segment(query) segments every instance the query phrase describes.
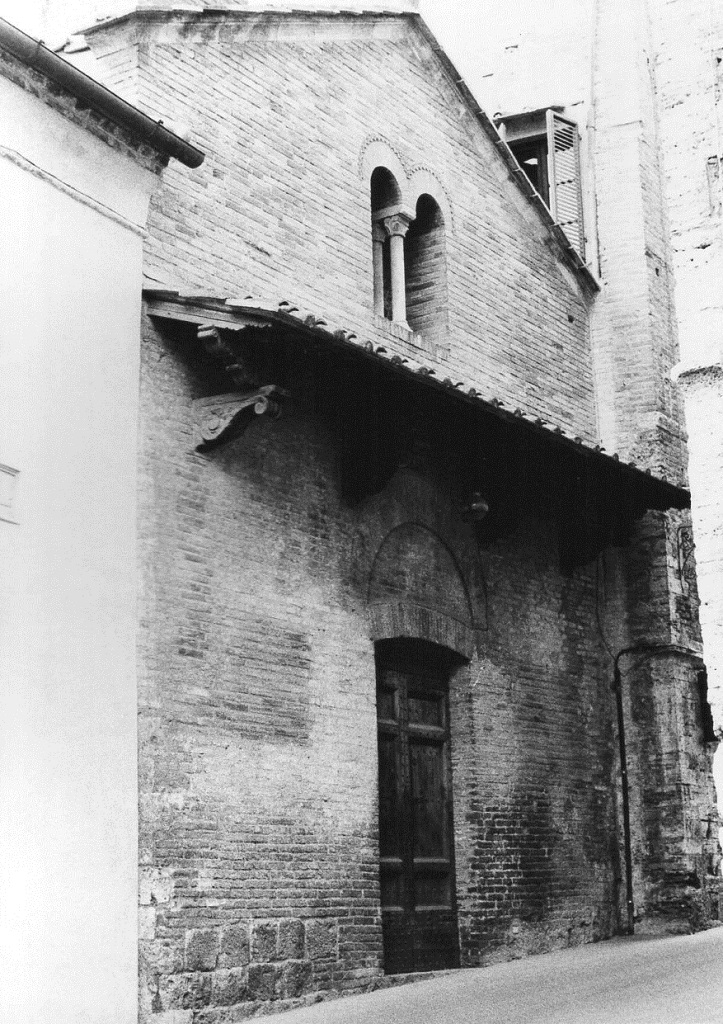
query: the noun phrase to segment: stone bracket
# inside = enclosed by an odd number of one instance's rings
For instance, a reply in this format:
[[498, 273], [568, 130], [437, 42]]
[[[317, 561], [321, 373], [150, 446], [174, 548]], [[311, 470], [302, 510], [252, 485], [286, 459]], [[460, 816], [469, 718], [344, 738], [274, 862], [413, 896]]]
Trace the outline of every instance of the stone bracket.
[[204, 450], [215, 446], [225, 439], [236, 436], [248, 427], [254, 415], [267, 415], [274, 419], [278, 418], [281, 412], [281, 401], [288, 393], [276, 385], [267, 385], [250, 392], [222, 394], [194, 401], [196, 446], [197, 450]]
[[[198, 325], [197, 332], [197, 337], [207, 354], [219, 362], [235, 387], [244, 392], [259, 385], [254, 373], [236, 346], [229, 339], [228, 333], [224, 333], [217, 327], [211, 324]], [[244, 326], [260, 326], [249, 323]]]

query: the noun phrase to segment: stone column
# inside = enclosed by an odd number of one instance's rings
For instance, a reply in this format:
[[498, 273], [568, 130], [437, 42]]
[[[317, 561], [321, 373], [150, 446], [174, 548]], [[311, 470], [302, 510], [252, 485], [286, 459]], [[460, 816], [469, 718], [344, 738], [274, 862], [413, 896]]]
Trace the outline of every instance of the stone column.
[[410, 224], [410, 218], [403, 214], [399, 213], [388, 217], [381, 222], [390, 240], [390, 254], [392, 297], [392, 321], [408, 328], [406, 320], [406, 295], [404, 257], [404, 240]]
[[384, 243], [386, 236], [385, 230], [380, 222], [374, 222], [372, 226], [373, 236], [373, 278], [374, 300], [374, 313], [380, 317], [384, 317], [384, 277], [383, 254]]

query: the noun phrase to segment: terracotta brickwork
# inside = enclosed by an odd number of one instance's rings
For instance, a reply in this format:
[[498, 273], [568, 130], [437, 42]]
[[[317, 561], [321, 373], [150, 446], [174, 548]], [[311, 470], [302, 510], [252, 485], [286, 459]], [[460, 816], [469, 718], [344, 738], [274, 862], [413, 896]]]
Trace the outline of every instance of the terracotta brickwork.
[[373, 319], [369, 180], [362, 170], [366, 150], [381, 138], [396, 155], [405, 174], [437, 179], [436, 189], [451, 196], [451, 216], [445, 216], [449, 334], [449, 353], [439, 371], [592, 441], [598, 438], [588, 337], [588, 299], [580, 283], [551, 249], [546, 230], [424, 40], [404, 18], [210, 15], [136, 20], [87, 36], [102, 67], [122, 47], [139, 46], [138, 99], [149, 111], [187, 126], [207, 155], [202, 169], [183, 178], [169, 169], [167, 194], [154, 210], [147, 262], [150, 275], [223, 294], [289, 300], [410, 359], [428, 359], [422, 341]]
[[[142, 564], [141, 798], [143, 1011], [152, 1020], [222, 1021], [232, 1005], [236, 1019], [333, 991], [359, 991], [384, 983], [378, 889], [374, 640], [391, 635], [424, 635], [428, 615], [442, 616], [433, 639], [467, 655], [450, 686], [457, 896], [462, 963], [470, 966], [610, 936], [619, 928], [620, 850], [617, 833], [614, 710], [603, 637], [621, 636], [636, 613], [644, 615], [645, 566], [659, 535], [654, 522], [640, 536], [636, 556], [619, 556], [566, 575], [560, 572], [556, 524], [530, 514], [513, 535], [478, 549], [470, 522], [460, 515], [453, 475], [434, 451], [415, 469], [400, 470], [381, 493], [351, 507], [338, 495], [336, 439], [320, 419], [298, 406], [275, 422], [257, 419], [238, 440], [205, 455], [194, 451], [192, 399], [212, 385], [185, 328], [148, 326], [143, 345]], [[641, 823], [634, 849], [641, 914], [652, 860], [660, 856], [660, 815], [679, 815], [679, 762], [704, 757], [693, 676], [684, 659], [675, 671], [685, 730], [660, 733], [666, 720], [655, 703], [676, 698], [653, 687], [651, 673], [626, 672], [630, 754], [653, 797], [635, 809]], [[675, 865], [689, 886], [705, 849], [697, 812], [711, 794], [696, 791], [706, 774], [691, 766], [684, 782], [690, 795], [688, 844], [675, 854]]]
[[[615, 753], [609, 675], [595, 618], [596, 568], [565, 577], [560, 572], [555, 528], [530, 517], [516, 535], [480, 552], [453, 502], [454, 484], [440, 469], [401, 470], [382, 493], [351, 509], [340, 499], [335, 480], [335, 441], [324, 428], [303, 412], [252, 424], [242, 438], [210, 455], [194, 453], [190, 399], [206, 383], [183, 372], [175, 330], [147, 331], [143, 349], [143, 552], [141, 743], [141, 795], [143, 1008], [149, 1020], [164, 1020], [160, 1013], [187, 1011], [179, 1020], [222, 1021], [229, 1005], [240, 1020], [266, 1004], [293, 1005], [319, 991], [362, 990], [383, 982], [378, 882], [374, 644], [370, 636], [367, 601], [386, 607], [392, 597], [478, 623], [471, 660], [455, 676], [450, 687], [457, 887], [463, 964], [474, 965], [608, 936], [616, 929], [618, 860], [612, 779]], [[382, 551], [406, 549], [403, 580], [381, 566]], [[488, 608], [473, 596], [472, 571], [487, 584]]]
[[[714, 151], [712, 85], [715, 69], [709, 34], [717, 32], [706, 2], [654, 4], [569, 0], [556, 6], [553, 32], [546, 11], [517, 22], [510, 7], [497, 13], [509, 28], [496, 55], [489, 52], [482, 99], [489, 108], [512, 114], [550, 104], [559, 104], [580, 125], [587, 242], [603, 286], [593, 308], [591, 335], [601, 436], [606, 443], [654, 471], [685, 479], [687, 461], [681, 403], [670, 374], [678, 356], [678, 321], [687, 339], [688, 306], [717, 305], [716, 289], [699, 269], [713, 263], [717, 236], [702, 211], [709, 208], [703, 149]], [[693, 726], [687, 710], [699, 701], [688, 670], [682, 691], [677, 667], [667, 655], [651, 656], [648, 664], [625, 660], [634, 733], [641, 729], [632, 749], [633, 825], [638, 901], [654, 917], [656, 903], [670, 907], [686, 872], [675, 866], [688, 842], [687, 864], [696, 843], [715, 845], [716, 821], [710, 822], [712, 743], [701, 748], [700, 720]], [[628, 575], [640, 599], [625, 618], [625, 630], [610, 626], [609, 640], [613, 653], [629, 645], [676, 643], [693, 655], [701, 653], [694, 562], [686, 548], [691, 522], [684, 516], [651, 517], [641, 532]], [[712, 398], [700, 444], [705, 456], [693, 454], [691, 468], [710, 464], [717, 409]], [[698, 753], [682, 760], [702, 770], [683, 785], [676, 781], [677, 759], [690, 743]], [[715, 585], [702, 600], [701, 620], [714, 618], [707, 604]], [[716, 491], [709, 476], [701, 491], [707, 496]], [[716, 532], [712, 513], [705, 537]]]
[[[623, 667], [632, 777], [633, 853], [639, 916], [701, 922], [713, 912], [704, 882], [718, 855], [696, 679], [697, 595], [686, 583], [676, 544], [680, 516], [649, 515], [627, 544], [563, 568], [561, 554], [567, 524], [518, 479], [516, 522], [493, 537], [477, 530], [457, 469], [463, 454], [450, 448], [449, 424], [436, 407], [389, 402], [375, 413], [412, 441], [392, 472], [350, 499], [345, 492], [345, 438], [336, 427], [334, 377], [299, 337], [281, 418], [255, 417], [244, 432], [214, 449], [196, 450], [193, 401], [233, 388], [205, 356], [194, 325], [147, 317], [142, 341], [140, 487], [141, 1014], [156, 1024], [222, 1024], [333, 992], [364, 990], [384, 983], [380, 906], [375, 642], [401, 636], [434, 642], [455, 652], [450, 698], [456, 896], [462, 964], [473, 965], [610, 936], [620, 927], [624, 898], [619, 779], [611, 653], [640, 642], [689, 647], [694, 657], [634, 659]], [[616, 268], [618, 289], [597, 298], [557, 245], [414, 21], [404, 17], [222, 14], [132, 17], [88, 33], [90, 44], [109, 76], [116, 70], [148, 111], [186, 125], [207, 156], [201, 169], [179, 176], [171, 167], [150, 218], [148, 274], [204, 295], [292, 303], [401, 360], [421, 365], [589, 442], [599, 439], [605, 421], [624, 454], [676, 479], [682, 472], [680, 424], [662, 369], [674, 352], [675, 331], [656, 284], [667, 272], [663, 217], [628, 190], [620, 208], [631, 224], [627, 285], [652, 305], [645, 316], [625, 300], [625, 273]], [[446, 284], [433, 299], [447, 310], [426, 339], [374, 313], [370, 176], [378, 158], [400, 184], [412, 218], [418, 195], [432, 195], [443, 220]], [[653, 149], [636, 178], [659, 190], [660, 170]], [[393, 440], [374, 434], [372, 462], [384, 463]], [[622, 362], [605, 379], [604, 346]], [[607, 142], [609, 158], [622, 137], [615, 120]], [[360, 408], [378, 400], [366, 382]], [[255, 327], [258, 345], [277, 328]], [[627, 155], [653, 144], [637, 136]]]

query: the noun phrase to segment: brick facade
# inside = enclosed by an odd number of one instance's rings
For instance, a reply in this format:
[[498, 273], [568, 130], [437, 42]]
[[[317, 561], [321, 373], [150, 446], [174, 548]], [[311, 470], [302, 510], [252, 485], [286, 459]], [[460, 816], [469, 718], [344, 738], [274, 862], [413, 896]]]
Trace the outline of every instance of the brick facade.
[[[588, 300], [582, 287], [551, 249], [548, 234], [424, 39], [408, 29], [406, 19], [390, 17], [247, 15], [227, 14], [179, 18], [147, 17], [92, 31], [87, 37], [102, 67], [123, 46], [137, 49], [139, 100], [148, 111], [186, 126], [207, 154], [204, 169], [184, 177], [169, 170], [167, 195], [155, 206], [147, 256], [149, 276], [227, 295], [289, 300], [408, 358], [425, 360], [427, 352], [412, 335], [390, 336], [388, 324], [373, 321], [369, 182], [364, 173], [365, 153], [382, 139], [412, 183], [421, 176], [420, 195], [428, 191], [426, 177], [436, 180], [436, 192], [447, 193], [451, 216], [445, 217], [450, 346], [440, 371], [593, 442], [598, 439], [588, 336]], [[313, 41], [323, 22], [324, 44]], [[344, 125], [338, 125], [338, 110], [344, 110]]]
[[[379, 881], [375, 642], [399, 636], [434, 642], [456, 653], [450, 700], [456, 890], [462, 964], [470, 966], [610, 936], [622, 926], [625, 896], [611, 653], [645, 641], [693, 651], [630, 661], [622, 667], [632, 775], [633, 852], [638, 916], [699, 923], [712, 913], [706, 875], [716, 867], [715, 819], [695, 681], [696, 593], [684, 584], [675, 543], [681, 515], [653, 512], [594, 556], [564, 564], [567, 522], [540, 465], [508, 483], [516, 502], [512, 520], [488, 535], [469, 515], [468, 469], [483, 491], [505, 457], [478, 434], [465, 435], [445, 404], [434, 404], [360, 373], [357, 394], [299, 336], [289, 350], [282, 418], [255, 417], [243, 433], [215, 449], [196, 451], [193, 401], [234, 389], [198, 346], [195, 318], [148, 316], [142, 341], [139, 525], [142, 585], [139, 634], [142, 1016], [159, 1024], [219, 1024], [331, 992], [359, 991], [384, 983]], [[613, 287], [599, 299], [555, 242], [413, 17], [211, 13], [136, 16], [94, 29], [87, 38], [107, 73], [118, 67], [146, 109], [187, 126], [208, 156], [198, 172], [168, 175], [152, 212], [147, 249], [148, 273], [199, 295], [293, 303], [396, 358], [477, 390], [552, 434], [555, 427], [591, 446], [603, 436], [607, 414], [621, 453], [675, 479], [682, 471], [681, 430], [661, 369], [674, 351], [674, 328], [661, 311], [655, 267], [666, 273], [662, 219], [641, 205], [633, 225], [634, 277], [655, 315], [642, 317]], [[441, 212], [446, 279], [448, 330], [412, 332], [374, 313], [369, 156], [382, 153], [408, 204], [431, 194]], [[232, 344], [272, 366], [276, 327], [250, 326]], [[347, 494], [345, 451], [361, 449], [371, 484]], [[606, 383], [601, 353], [607, 344], [624, 363]], [[654, 155], [637, 176], [658, 184], [660, 171]], [[653, 239], [660, 259], [643, 256]]]
[[[715, 151], [715, 55], [720, 35], [719, 12], [706, 3], [681, 0], [660, 4], [568, 0], [556, 6], [554, 17], [528, 9], [522, 22], [509, 4], [498, 7], [497, 51], [486, 48], [480, 98], [489, 108], [513, 115], [549, 104], [560, 105], [580, 125], [587, 241], [603, 285], [592, 314], [592, 345], [600, 429], [603, 441], [654, 470], [683, 478], [688, 469], [681, 401], [670, 374], [679, 357], [678, 333], [684, 365], [704, 366], [717, 330], [720, 287], [713, 282], [720, 239], [705, 165]], [[675, 668], [665, 655], [651, 662], [650, 697], [635, 706], [658, 710], [646, 723], [659, 732], [656, 769], [643, 749], [638, 767], [641, 818], [632, 825], [641, 859], [636, 888], [665, 903], [655, 862], [679, 844], [680, 832], [701, 837], [711, 782], [681, 787], [676, 799], [672, 782], [653, 786], [646, 781], [665, 763], [669, 780], [678, 755], [670, 749], [670, 737], [677, 733], [681, 751], [688, 741], [680, 704], [659, 700], [659, 694], [678, 693]], [[687, 581], [695, 562], [690, 550], [690, 519], [669, 516], [647, 524], [642, 547], [633, 557], [645, 576], [646, 600], [639, 604], [613, 651], [629, 644], [680, 644], [691, 652], [700, 652], [697, 591]], [[717, 606], [715, 541], [719, 523], [709, 495], [715, 493], [717, 400], [714, 387], [705, 394], [693, 385], [689, 424], [696, 432], [691, 451], [691, 469], [699, 483], [693, 490], [693, 524], [703, 568], [700, 614], [711, 678], [711, 701], [719, 706], [715, 610]], [[702, 814], [687, 805], [691, 791], [700, 793]], [[679, 695], [684, 707], [699, 698], [690, 690]], [[708, 772], [715, 744], [703, 750]]]
[[[450, 688], [458, 898], [463, 962], [467, 966], [609, 936], [617, 922], [615, 818], [611, 778], [615, 754], [609, 679], [595, 617], [596, 567], [567, 578], [560, 573], [555, 526], [530, 516], [513, 537], [481, 553], [451, 500], [456, 484], [440, 470], [400, 470], [382, 494], [351, 508], [341, 501], [335, 479], [336, 446], [329, 432], [300, 410], [269, 426], [261, 420], [230, 446], [209, 457], [193, 453], [189, 401], [198, 385], [173, 364], [174, 337], [149, 330], [143, 344], [143, 596], [141, 646], [142, 877], [149, 879], [142, 912], [145, 1011], [216, 1008], [198, 1020], [223, 1020], [219, 1007], [234, 1003], [240, 1016], [270, 999], [286, 1005], [317, 990], [363, 990], [382, 980], [378, 898], [374, 652], [368, 606], [388, 607], [390, 600], [478, 623], [471, 660], [455, 677]], [[473, 568], [488, 593], [488, 607], [470, 579]], [[378, 614], [376, 637], [399, 627], [384, 627]]]

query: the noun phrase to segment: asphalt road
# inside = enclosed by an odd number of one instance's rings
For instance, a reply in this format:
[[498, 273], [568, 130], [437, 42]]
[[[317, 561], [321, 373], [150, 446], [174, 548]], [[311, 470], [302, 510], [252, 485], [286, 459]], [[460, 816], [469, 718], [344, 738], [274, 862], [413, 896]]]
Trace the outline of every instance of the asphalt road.
[[455, 972], [361, 996], [346, 997], [278, 1015], [279, 1024], [723, 1024], [723, 926], [694, 935], [657, 938], [637, 937], [618, 939], [489, 967]]

